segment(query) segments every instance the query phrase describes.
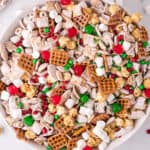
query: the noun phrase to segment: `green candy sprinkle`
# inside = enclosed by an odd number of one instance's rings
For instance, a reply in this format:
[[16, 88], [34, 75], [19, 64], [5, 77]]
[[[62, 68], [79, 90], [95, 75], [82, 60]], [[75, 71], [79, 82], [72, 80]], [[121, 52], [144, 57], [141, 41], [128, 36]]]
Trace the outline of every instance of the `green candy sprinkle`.
[[121, 67], [120, 66], [116, 66], [116, 69], [119, 71], [121, 71]]
[[50, 31], [51, 30], [47, 27], [46, 27], [42, 30], [46, 33], [49, 33]]
[[128, 63], [126, 65], [127, 68], [132, 68], [133, 64], [131, 61], [128, 61]]
[[122, 106], [118, 103], [116, 102], [112, 104], [111, 105], [111, 111], [114, 113], [118, 113], [122, 110]]
[[63, 47], [62, 46], [58, 46], [58, 49], [62, 49]]
[[71, 68], [71, 65], [70, 64], [67, 64], [64, 66], [64, 70], [67, 71]]
[[25, 105], [21, 102], [19, 102], [17, 106], [18, 106], [18, 108], [22, 109], [24, 106]]
[[127, 54], [126, 53], [122, 53], [121, 56], [121, 58], [125, 59], [127, 56]]
[[82, 104], [84, 104], [88, 102], [89, 100], [89, 95], [86, 93], [82, 94], [80, 94], [80, 97], [79, 102]]
[[51, 123], [50, 126], [53, 127], [54, 127], [54, 123]]
[[143, 84], [142, 84], [138, 87], [140, 90], [144, 90], [144, 88], [145, 88]]
[[47, 150], [52, 150], [52, 148], [49, 144], [47, 147]]
[[150, 101], [150, 98], [148, 98], [147, 100], [146, 98], [146, 103], [148, 103], [149, 105]]
[[54, 120], [58, 120], [59, 119], [59, 115], [55, 114], [54, 116]]
[[146, 64], [145, 60], [141, 60], [138, 62], [142, 65], [145, 65]]
[[61, 150], [67, 150], [67, 149], [66, 145], [65, 147], [61, 148]]
[[49, 92], [51, 90], [49, 89], [51, 88], [47, 87], [41, 92], [45, 94]]
[[16, 52], [20, 54], [22, 52], [22, 48], [18, 47], [17, 49], [16, 47]]
[[121, 46], [122, 44], [123, 46], [124, 41], [122, 40], [119, 42]]
[[33, 59], [32, 62], [34, 64], [36, 64], [38, 60], [37, 59]]
[[147, 48], [149, 45], [148, 41], [145, 41], [143, 44], [144, 48]]
[[57, 86], [58, 82], [57, 81], [52, 84], [52, 88], [55, 88]]
[[73, 60], [71, 58], [68, 62], [68, 64], [72, 66], [73, 64]]
[[130, 73], [133, 74], [139, 73], [135, 70], [134, 70]]
[[31, 116], [27, 116], [25, 117], [24, 117], [23, 121], [24, 125], [29, 126], [27, 127], [31, 127], [33, 125], [34, 121], [33, 117]]

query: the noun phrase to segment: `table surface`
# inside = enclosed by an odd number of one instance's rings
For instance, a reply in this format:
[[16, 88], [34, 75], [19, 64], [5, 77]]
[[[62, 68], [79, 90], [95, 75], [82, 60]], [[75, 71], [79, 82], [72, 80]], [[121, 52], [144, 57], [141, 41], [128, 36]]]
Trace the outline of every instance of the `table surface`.
[[[149, 120], [147, 120], [139, 131], [126, 142], [114, 150], [130, 150], [134, 149], [135, 150], [139, 150], [143, 149], [145, 150], [149, 150], [150, 144], [149, 139], [150, 141], [150, 135], [146, 134], [146, 131], [149, 127], [150, 129], [150, 118], [149, 116]], [[8, 129], [5, 124], [4, 120], [0, 117], [0, 126], [4, 127], [4, 132], [1, 136], [0, 134], [0, 145], [3, 149], [8, 150], [12, 149], [17, 150], [31, 150], [31, 148], [23, 142], [22, 141], [18, 141], [15, 137], [15, 134]], [[13, 0], [11, 5], [5, 9], [6, 10], [0, 12], [0, 27], [1, 31], [0, 32], [0, 37], [6, 29], [7, 25], [15, 18], [16, 11], [23, 9], [27, 7], [27, 2], [26, 2], [23, 0]], [[122, 5], [130, 12], [140, 12], [144, 15], [142, 23], [143, 24], [149, 29], [150, 32], [150, 20], [148, 15], [144, 14], [144, 11], [141, 4], [140, 0], [135, 0], [133, 1], [129, 0], [125, 0], [124, 4]], [[40, 2], [41, 1], [47, 1], [45, 0], [30, 0], [29, 3], [35, 4]]]

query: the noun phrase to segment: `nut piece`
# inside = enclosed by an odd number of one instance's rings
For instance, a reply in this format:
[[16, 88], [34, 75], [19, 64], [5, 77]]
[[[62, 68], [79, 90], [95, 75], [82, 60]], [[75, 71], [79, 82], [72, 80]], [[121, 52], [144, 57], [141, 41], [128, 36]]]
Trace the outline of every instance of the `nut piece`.
[[117, 4], [112, 4], [111, 6], [110, 4], [109, 11], [112, 15], [116, 13], [118, 11], [119, 11], [120, 8], [119, 7]]
[[69, 41], [68, 43], [67, 41], [66, 47], [71, 50], [76, 48], [76, 42], [74, 41]]
[[144, 80], [144, 86], [147, 90], [148, 89], [150, 88], [150, 78], [148, 78]]
[[74, 121], [72, 117], [70, 116], [65, 116], [64, 119], [64, 125], [73, 127], [74, 125]]
[[142, 19], [142, 15], [138, 13], [135, 13], [131, 15], [131, 18], [132, 22], [137, 23]]
[[134, 38], [138, 40], [140, 37], [140, 32], [138, 28], [136, 28], [132, 33], [132, 34], [134, 37]]
[[77, 114], [77, 109], [76, 108], [72, 108], [71, 110], [70, 108], [69, 115], [72, 117], [76, 117], [78, 113]]
[[63, 36], [59, 38], [59, 42], [60, 46], [64, 48], [70, 40], [68, 37], [65, 37]]
[[30, 140], [32, 140], [36, 138], [36, 134], [33, 132], [29, 130], [25, 132], [25, 137]]
[[131, 24], [132, 22], [132, 20], [130, 16], [125, 16], [124, 18], [124, 22], [128, 24]]

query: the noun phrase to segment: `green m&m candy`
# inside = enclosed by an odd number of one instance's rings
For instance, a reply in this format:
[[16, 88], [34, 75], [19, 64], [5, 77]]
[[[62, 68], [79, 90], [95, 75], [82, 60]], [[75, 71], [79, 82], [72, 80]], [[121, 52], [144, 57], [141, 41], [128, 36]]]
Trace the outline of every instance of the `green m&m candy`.
[[55, 114], [54, 116], [54, 120], [58, 120], [59, 119], [59, 115]]
[[22, 52], [22, 48], [18, 47], [17, 49], [16, 47], [16, 52], [20, 54]]
[[145, 41], [143, 44], [144, 48], [148, 47], [149, 45], [148, 41]]
[[127, 54], [126, 53], [122, 53], [121, 56], [121, 58], [125, 59], [127, 56]]
[[144, 90], [144, 88], [145, 88], [143, 84], [142, 83], [139, 87], [140, 90]]
[[114, 113], [118, 113], [122, 110], [122, 106], [118, 103], [116, 102], [112, 104], [111, 105], [111, 111]]
[[128, 61], [126, 65], [127, 68], [132, 68], [133, 64], [131, 61]]
[[31, 116], [27, 116], [25, 117], [24, 117], [23, 121], [24, 125], [29, 126], [27, 127], [31, 127], [32, 126], [34, 122], [34, 118]]
[[49, 33], [50, 31], [51, 30], [47, 27], [46, 27], [42, 30], [46, 33]]
[[85, 32], [88, 34], [93, 34], [95, 31], [94, 27], [92, 25], [88, 24], [85, 26]]
[[86, 93], [82, 94], [80, 94], [80, 97], [79, 102], [82, 104], [84, 104], [88, 102], [89, 100], [89, 95]]

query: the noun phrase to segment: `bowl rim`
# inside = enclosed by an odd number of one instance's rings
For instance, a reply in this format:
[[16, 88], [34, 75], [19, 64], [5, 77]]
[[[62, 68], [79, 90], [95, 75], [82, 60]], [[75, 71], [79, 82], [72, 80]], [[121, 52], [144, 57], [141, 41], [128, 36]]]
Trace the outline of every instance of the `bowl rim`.
[[[113, 150], [119, 146], [124, 143], [132, 137], [142, 126], [148, 117], [150, 113], [150, 105], [148, 105], [147, 110], [145, 112], [145, 116], [144, 116], [140, 119], [136, 121], [135, 126], [134, 128], [122, 137], [111, 142], [106, 149], [107, 150]], [[4, 41], [8, 40], [14, 30], [17, 26], [21, 18], [25, 16], [28, 12], [32, 10], [33, 6], [36, 6], [34, 5], [32, 6], [31, 2], [28, 7], [28, 8], [24, 9], [26, 8], [16, 11], [16, 15], [13, 19], [13, 20], [6, 28], [1, 34], [0, 39], [0, 44], [3, 44]], [[7, 126], [9, 130], [14, 132], [12, 127], [6, 122], [5, 118], [6, 114], [3, 107], [2, 106], [0, 102], [0, 114], [2, 117], [2, 118]], [[34, 143], [36, 142], [26, 142], [27, 145], [33, 149], [40, 150], [44, 150], [44, 146], [39, 146], [41, 145]], [[40, 5], [46, 2], [41, 2], [37, 4]], [[59, 1], [57, 0], [50, 0], [53, 1]], [[6, 31], [10, 30], [9, 31], [9, 32]], [[87, 1], [89, 0], [84, 0]]]

